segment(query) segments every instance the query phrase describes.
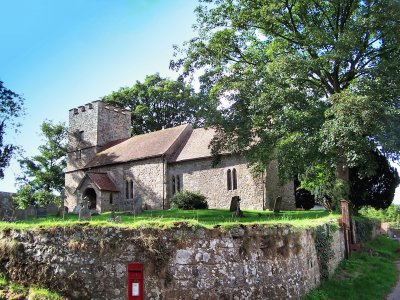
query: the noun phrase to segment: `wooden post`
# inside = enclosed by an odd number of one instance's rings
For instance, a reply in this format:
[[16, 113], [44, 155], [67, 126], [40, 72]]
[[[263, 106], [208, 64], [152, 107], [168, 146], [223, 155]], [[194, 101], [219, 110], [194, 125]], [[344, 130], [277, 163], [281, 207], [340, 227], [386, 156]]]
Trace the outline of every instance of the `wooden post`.
[[345, 257], [348, 258], [351, 252], [350, 246], [351, 242], [351, 219], [349, 209], [349, 203], [348, 201], [344, 199], [340, 201], [341, 205], [342, 217], [342, 221], [341, 223], [343, 231], [345, 243]]

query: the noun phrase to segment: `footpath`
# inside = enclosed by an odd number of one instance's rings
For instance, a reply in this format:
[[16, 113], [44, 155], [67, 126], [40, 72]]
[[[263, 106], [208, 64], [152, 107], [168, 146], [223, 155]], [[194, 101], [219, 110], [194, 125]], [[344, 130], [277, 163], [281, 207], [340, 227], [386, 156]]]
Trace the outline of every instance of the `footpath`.
[[[400, 276], [399, 277], [396, 285], [393, 289], [391, 293], [387, 296], [386, 300], [399, 300], [400, 298]], [[396, 264], [397, 269], [398, 269], [400, 275], [400, 262], [400, 261], [397, 261]]]

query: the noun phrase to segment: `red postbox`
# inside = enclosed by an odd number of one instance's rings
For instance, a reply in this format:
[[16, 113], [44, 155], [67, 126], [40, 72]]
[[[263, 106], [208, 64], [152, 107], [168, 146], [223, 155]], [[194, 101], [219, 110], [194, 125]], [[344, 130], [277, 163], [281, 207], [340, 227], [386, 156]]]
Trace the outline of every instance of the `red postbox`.
[[127, 299], [130, 300], [144, 300], [144, 281], [143, 264], [139, 263], [131, 263], [127, 265], [128, 277], [128, 295]]

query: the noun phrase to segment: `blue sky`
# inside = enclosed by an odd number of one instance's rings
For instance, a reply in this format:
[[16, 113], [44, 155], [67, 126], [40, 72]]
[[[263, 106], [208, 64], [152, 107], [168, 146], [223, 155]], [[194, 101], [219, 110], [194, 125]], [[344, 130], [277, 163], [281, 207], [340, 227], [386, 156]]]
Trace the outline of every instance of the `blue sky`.
[[[1, 16], [0, 23], [2, 42], [0, 49], [0, 79], [6, 87], [24, 96], [26, 100], [26, 116], [21, 120], [23, 125], [19, 134], [8, 134], [6, 141], [20, 145], [28, 157], [36, 154], [41, 141], [39, 135], [39, 126], [45, 119], [68, 122], [68, 110], [101, 97], [123, 86], [132, 86], [136, 80], [143, 81], [146, 75], [157, 73], [174, 79], [177, 75], [169, 69], [169, 62], [172, 58], [174, 44], [180, 45], [194, 36], [191, 27], [196, 21], [193, 11], [197, 4], [197, 0], [8, 0], [0, 0]], [[19, 172], [18, 164], [15, 159], [6, 171], [5, 178], [0, 181], [0, 191], [15, 191], [14, 178]], [[398, 188], [395, 201], [400, 204], [400, 188]]]
[[[197, 4], [197, 0], [120, 0], [116, 1], [100, 0], [0, 0], [2, 14], [0, 21], [2, 44], [0, 48], [0, 79], [6, 87], [24, 96], [27, 115], [21, 120], [23, 124], [19, 135], [7, 134], [7, 141], [20, 145], [28, 156], [34, 155], [41, 142], [39, 135], [39, 126], [45, 119], [67, 122], [69, 109], [99, 98], [123, 86], [132, 86], [136, 80], [143, 81], [146, 75], [157, 73], [174, 79], [177, 75], [169, 69], [169, 63], [173, 56], [173, 44], [180, 44], [194, 36], [191, 27], [195, 20], [194, 9]], [[15, 191], [14, 178], [19, 171], [18, 164], [15, 160], [6, 171], [5, 179], [0, 182], [0, 191]]]

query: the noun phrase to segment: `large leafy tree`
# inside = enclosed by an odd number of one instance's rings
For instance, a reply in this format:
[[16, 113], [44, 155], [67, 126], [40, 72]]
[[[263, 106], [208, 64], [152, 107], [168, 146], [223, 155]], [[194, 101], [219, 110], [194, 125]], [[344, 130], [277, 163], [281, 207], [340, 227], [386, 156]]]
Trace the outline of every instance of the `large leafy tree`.
[[232, 151], [244, 152], [256, 169], [263, 170], [271, 159], [278, 159], [280, 179], [285, 180], [297, 177], [297, 173], [304, 184], [319, 184], [321, 193], [339, 198], [347, 195], [348, 189], [349, 167], [358, 167], [367, 172], [371, 151], [378, 147], [388, 156], [399, 159], [400, 141], [400, 34], [400, 6], [398, 1], [392, 0], [236, 0], [201, 0], [197, 10], [197, 36], [185, 44], [177, 53], [180, 58], [170, 63], [172, 67], [182, 70], [184, 76], [192, 75], [201, 69], [201, 90], [216, 100], [225, 102], [226, 109], [222, 110], [220, 116], [211, 121], [219, 126], [218, 134], [212, 146], [216, 153], [228, 148]]
[[211, 109], [210, 102], [207, 101], [207, 97], [197, 93], [189, 86], [179, 81], [175, 81], [164, 78], [157, 74], [146, 76], [143, 83], [138, 81], [131, 87], [125, 87], [104, 97], [105, 102], [127, 108], [132, 111], [132, 130], [133, 134], [141, 134], [176, 126], [186, 122], [198, 126], [203, 123], [203, 115]]
[[20, 207], [25, 207], [31, 205], [44, 205], [57, 200], [57, 194], [61, 193], [64, 187], [64, 175], [63, 171], [66, 166], [67, 140], [67, 127], [61, 123], [55, 124], [50, 121], [46, 121], [41, 124], [41, 133], [44, 138], [44, 144], [39, 147], [39, 154], [32, 157], [21, 159], [20, 162], [22, 174], [18, 179], [21, 186], [15, 199]]
[[8, 166], [10, 161], [13, 154], [17, 148], [17, 146], [12, 144], [6, 144], [4, 140], [5, 133], [8, 126], [10, 129], [19, 127], [16, 122], [17, 118], [23, 114], [23, 105], [24, 99], [19, 95], [4, 86], [2, 81], [0, 81], [0, 179], [4, 179], [4, 169]]

